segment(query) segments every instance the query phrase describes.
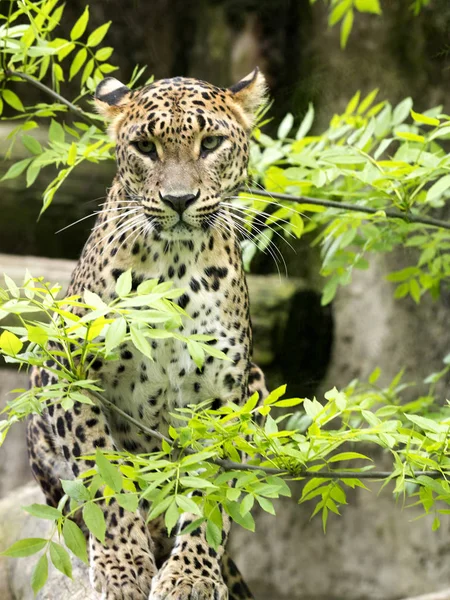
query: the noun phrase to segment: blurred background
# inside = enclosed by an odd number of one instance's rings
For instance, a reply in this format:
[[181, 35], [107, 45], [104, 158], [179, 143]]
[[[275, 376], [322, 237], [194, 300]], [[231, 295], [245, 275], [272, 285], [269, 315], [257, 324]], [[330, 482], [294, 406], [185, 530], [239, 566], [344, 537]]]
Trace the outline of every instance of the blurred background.
[[[379, 87], [379, 98], [395, 103], [410, 95], [418, 112], [442, 103], [445, 113], [450, 112], [450, 0], [433, 0], [415, 17], [409, 0], [384, 0], [382, 16], [357, 14], [346, 50], [340, 49], [338, 28], [327, 27], [328, 8], [319, 0], [311, 5], [308, 0], [150, 0], [105, 0], [91, 3], [90, 28], [113, 21], [105, 42], [116, 49], [110, 61], [121, 68], [113, 75], [127, 83], [136, 64], [148, 65], [147, 75], [159, 78], [180, 75], [204, 79], [220, 86], [230, 86], [258, 65], [266, 75], [274, 101], [268, 131], [274, 131], [287, 111], [300, 122], [311, 101], [316, 110], [315, 131], [325, 127], [335, 113], [341, 112], [357, 89], [364, 95]], [[372, 260], [369, 270], [356, 273], [350, 286], [340, 290], [332, 307], [321, 307], [317, 249], [311, 248], [307, 237], [295, 243], [295, 252], [282, 242], [279, 246], [287, 262], [289, 278], [278, 278], [274, 262], [262, 256], [255, 261], [250, 283], [255, 331], [255, 358], [267, 372], [271, 387], [287, 381], [290, 395], [311, 396], [368, 376], [377, 365], [382, 369], [382, 381], [387, 382], [404, 366], [407, 378], [420, 382], [431, 371], [438, 370], [449, 346], [449, 298], [424, 299], [418, 307], [411, 299], [393, 300], [393, 286], [384, 279], [386, 271], [408, 265], [408, 249]], [[450, 525], [443, 519], [440, 531], [432, 533], [429, 517], [412, 522], [417, 514], [411, 509], [403, 513], [388, 489], [378, 495], [374, 485], [371, 492], [356, 491], [350, 497], [342, 516], [330, 519], [326, 536], [319, 520], [309, 520], [312, 505], [298, 506], [293, 499], [278, 502], [276, 519], [266, 514], [257, 515], [257, 533], [236, 531], [231, 541], [233, 552], [258, 600], [394, 600], [450, 587]], [[37, 222], [46, 175], [28, 190], [21, 178], [3, 182], [0, 198], [0, 270], [20, 279], [25, 267], [52, 280], [66, 281], [94, 222], [89, 218], [59, 234], [54, 232], [97, 209], [114, 174], [114, 164], [87, 164], [60, 190], [46, 214]], [[0, 496], [29, 480], [23, 433], [18, 426], [6, 444], [0, 463]], [[4, 400], [7, 390], [26, 385], [26, 376], [0, 365], [0, 397]], [[62, 25], [67, 35], [87, 3], [82, 0], [68, 1]], [[40, 92], [20, 86], [25, 103], [38, 102]], [[0, 146], [5, 151], [8, 122], [0, 125]], [[23, 147], [15, 146], [12, 160], [22, 158]], [[5, 172], [13, 160], [0, 163], [0, 173]], [[376, 457], [382, 467], [383, 456]]]

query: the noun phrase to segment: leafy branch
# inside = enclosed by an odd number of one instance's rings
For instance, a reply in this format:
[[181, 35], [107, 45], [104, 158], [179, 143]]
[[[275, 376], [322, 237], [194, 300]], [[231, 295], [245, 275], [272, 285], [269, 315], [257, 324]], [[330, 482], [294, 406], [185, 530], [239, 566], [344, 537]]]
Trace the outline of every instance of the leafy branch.
[[278, 199], [300, 204], [308, 204], [314, 206], [322, 206], [328, 208], [334, 208], [340, 210], [359, 212], [392, 219], [401, 219], [408, 223], [416, 223], [450, 230], [450, 222], [437, 219], [430, 217], [423, 217], [407, 212], [403, 212], [392, 209], [377, 209], [366, 206], [306, 196], [295, 196], [288, 194], [283, 194], [276, 192], [269, 192], [263, 189], [253, 188], [241, 188], [242, 194], [251, 194], [255, 197]]
[[19, 78], [29, 83], [59, 103], [65, 105], [69, 110], [88, 124], [102, 131], [104, 130], [103, 124], [94, 120], [80, 108], [52, 89], [40, 81], [23, 72], [6, 69], [3, 74], [8, 78]]

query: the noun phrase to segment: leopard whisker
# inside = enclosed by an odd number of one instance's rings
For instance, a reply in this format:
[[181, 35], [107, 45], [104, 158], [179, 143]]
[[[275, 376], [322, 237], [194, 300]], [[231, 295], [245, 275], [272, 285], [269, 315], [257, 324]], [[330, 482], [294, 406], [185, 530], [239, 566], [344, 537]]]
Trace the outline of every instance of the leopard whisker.
[[[287, 266], [284, 257], [282, 253], [273, 241], [262, 231], [257, 233], [255, 237], [258, 235], [262, 237], [268, 241], [267, 250], [272, 244], [273, 248], [273, 253], [277, 252], [280, 257], [285, 269], [286, 275], [287, 277]], [[247, 224], [247, 221], [241, 217], [233, 214], [233, 218], [235, 218], [242, 222], [242, 223]], [[278, 232], [272, 231], [278, 235], [295, 251], [291, 244], [286, 240]], [[243, 225], [240, 226], [243, 228]]]
[[[259, 211], [255, 211], [255, 216], [250, 215], [251, 221], [247, 223], [250, 225], [253, 223], [255, 223], [272, 231], [276, 235], [282, 239], [294, 252], [296, 252], [293, 246], [286, 240], [284, 236], [279, 233], [274, 227], [262, 220], [258, 218], [259, 216]], [[235, 210], [240, 210], [241, 212], [245, 212], [240, 208], [224, 202], [224, 205], [228, 206]], [[291, 232], [287, 231], [284, 227], [280, 226], [280, 229], [293, 238], [296, 238]], [[238, 215], [233, 215], [237, 217], [238, 219]]]

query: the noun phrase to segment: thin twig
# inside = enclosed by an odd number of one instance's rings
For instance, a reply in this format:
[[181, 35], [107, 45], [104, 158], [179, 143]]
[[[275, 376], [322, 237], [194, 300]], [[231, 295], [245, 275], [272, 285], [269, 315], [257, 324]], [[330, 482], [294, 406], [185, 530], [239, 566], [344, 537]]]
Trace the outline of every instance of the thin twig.
[[85, 121], [89, 125], [93, 126], [99, 130], [103, 131], [101, 124], [92, 119], [81, 109], [53, 90], [38, 80], [25, 73], [10, 70], [6, 68], [5, 73], [6, 77], [17, 77], [31, 84], [56, 100], [60, 103], [68, 107], [70, 111], [77, 115], [81, 119]]
[[97, 392], [93, 391], [90, 391], [90, 394], [96, 398], [103, 404], [114, 411], [119, 414], [131, 423], [138, 427], [142, 431], [150, 436], [155, 438], [161, 441], [165, 441], [170, 444], [174, 442], [162, 434], [153, 429], [149, 428], [141, 423], [136, 419], [121, 409], [112, 402]]
[[[219, 466], [228, 471], [234, 470], [249, 471], [263, 471], [268, 474], [273, 475], [289, 474], [294, 477], [299, 478], [349, 479], [350, 478], [383, 480], [393, 475], [391, 471], [367, 471], [363, 472], [341, 471], [326, 471], [296, 470], [292, 472], [288, 469], [283, 469], [240, 463], [225, 459], [212, 459], [210, 462]], [[148, 427], [121, 409], [112, 402], [97, 392], [93, 391], [89, 392], [102, 403], [112, 410], [119, 414], [128, 421], [136, 426], [144, 433], [154, 438], [167, 443], [177, 449], [176, 442], [157, 431]], [[413, 478], [423, 475], [433, 478], [438, 478], [443, 475], [438, 471], [420, 471], [410, 473]], [[191, 448], [183, 448], [183, 451], [189, 454], [194, 454], [197, 452]]]
[[297, 203], [305, 203], [310, 204], [343, 210], [373, 214], [384, 212], [387, 217], [392, 218], [398, 218], [410, 223], [418, 223], [434, 227], [442, 228], [450, 230], [450, 222], [445, 221], [429, 217], [422, 217], [414, 215], [409, 212], [403, 212], [393, 209], [378, 209], [341, 202], [324, 199], [314, 198], [303, 196], [295, 196], [251, 188], [241, 188], [241, 191], [250, 194], [254, 194], [260, 196], [285, 200]]

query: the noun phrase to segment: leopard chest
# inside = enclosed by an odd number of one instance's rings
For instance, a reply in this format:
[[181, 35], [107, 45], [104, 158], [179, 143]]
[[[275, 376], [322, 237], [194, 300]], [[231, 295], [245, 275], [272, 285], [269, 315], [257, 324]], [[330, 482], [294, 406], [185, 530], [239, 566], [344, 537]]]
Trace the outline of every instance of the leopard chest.
[[[120, 349], [120, 360], [103, 364], [98, 373], [108, 399], [125, 412], [145, 425], [166, 434], [170, 425], [176, 423], [173, 414], [177, 408], [209, 400], [217, 407], [230, 400], [240, 402], [245, 387], [249, 357], [249, 324], [246, 310], [241, 305], [247, 301], [241, 294], [236, 293], [234, 279], [228, 269], [210, 265], [198, 260], [190, 264], [178, 261], [169, 256], [163, 263], [156, 264], [151, 272], [136, 268], [132, 273], [139, 281], [157, 276], [163, 279], [171, 279], [176, 287], [183, 287], [186, 291], [178, 302], [188, 312], [189, 318], [183, 318], [182, 335], [205, 334], [213, 336], [216, 340], [213, 346], [225, 353], [230, 360], [225, 361], [206, 354], [203, 369], [197, 368], [184, 342], [171, 338], [151, 341], [153, 361], [146, 357], [130, 344], [124, 344]], [[121, 447], [133, 452], [157, 450], [158, 443], [111, 409], [108, 416], [112, 434]]]

